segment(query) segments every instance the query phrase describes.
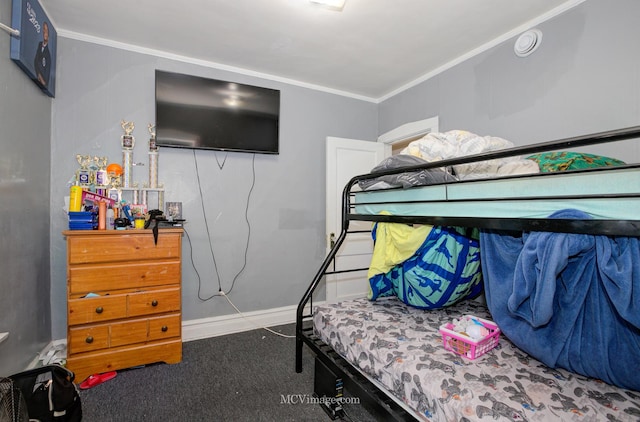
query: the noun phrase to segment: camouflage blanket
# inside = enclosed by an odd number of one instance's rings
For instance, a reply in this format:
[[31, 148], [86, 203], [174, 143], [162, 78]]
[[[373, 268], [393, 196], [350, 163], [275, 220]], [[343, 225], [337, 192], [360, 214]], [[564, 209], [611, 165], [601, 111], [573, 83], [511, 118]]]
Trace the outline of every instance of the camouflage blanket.
[[483, 304], [467, 300], [446, 308], [434, 310], [423, 310], [408, 306], [393, 296], [372, 302], [365, 298], [319, 306], [314, 309], [314, 330], [321, 339], [362, 371], [386, 387], [391, 394], [412, 409], [417, 419], [428, 421], [474, 421], [478, 420], [519, 421], [640, 421], [640, 392], [623, 389], [561, 369], [549, 368], [514, 346], [504, 335], [496, 348], [472, 361], [445, 349], [438, 327], [462, 315], [471, 315], [490, 320], [491, 316]]

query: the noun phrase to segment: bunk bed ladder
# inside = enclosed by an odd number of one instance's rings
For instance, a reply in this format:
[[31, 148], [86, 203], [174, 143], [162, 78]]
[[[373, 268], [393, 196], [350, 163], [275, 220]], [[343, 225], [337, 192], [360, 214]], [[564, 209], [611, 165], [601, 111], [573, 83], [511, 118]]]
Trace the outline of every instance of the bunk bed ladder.
[[347, 227], [343, 227], [342, 231], [329, 253], [325, 258], [320, 268], [316, 274], [312, 282], [307, 289], [302, 299], [298, 305], [296, 315], [296, 359], [295, 366], [297, 374], [302, 372], [302, 349], [304, 344], [303, 323], [304, 319], [311, 317], [312, 308], [309, 309], [309, 313], [305, 314], [306, 305], [311, 302], [313, 293], [324, 276], [327, 269], [335, 257], [347, 234]]
[[[342, 272], [349, 272], [355, 270], [336, 271], [334, 266], [334, 271], [328, 272], [329, 265], [334, 261], [337, 253], [349, 233], [355, 233], [349, 231], [349, 217], [351, 205], [351, 189], [358, 182], [354, 177], [344, 188], [342, 194], [342, 228], [339, 236], [331, 248], [298, 305], [296, 313], [296, 353], [295, 368], [297, 373], [302, 373], [302, 351], [305, 337], [303, 331], [303, 326], [304, 320], [310, 318], [313, 307], [312, 304], [312, 295], [324, 276], [328, 274], [336, 274]], [[309, 313], [305, 315], [305, 308], [309, 305]]]

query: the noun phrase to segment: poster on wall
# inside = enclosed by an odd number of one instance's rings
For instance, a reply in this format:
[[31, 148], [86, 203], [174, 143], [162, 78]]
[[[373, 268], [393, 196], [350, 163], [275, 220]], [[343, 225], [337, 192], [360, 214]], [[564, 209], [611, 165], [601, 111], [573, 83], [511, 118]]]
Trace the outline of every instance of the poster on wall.
[[37, 0], [12, 0], [12, 27], [20, 31], [20, 37], [11, 36], [10, 57], [45, 93], [51, 97], [55, 97], [56, 54], [57, 34], [48, 17]]

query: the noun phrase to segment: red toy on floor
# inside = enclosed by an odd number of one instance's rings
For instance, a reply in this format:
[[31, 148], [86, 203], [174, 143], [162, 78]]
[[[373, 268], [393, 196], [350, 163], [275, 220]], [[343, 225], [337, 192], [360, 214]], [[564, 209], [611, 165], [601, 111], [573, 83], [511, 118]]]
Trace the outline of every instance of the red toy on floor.
[[90, 376], [78, 386], [81, 389], [89, 389], [103, 383], [116, 377], [117, 373], [115, 370], [110, 372], [106, 372], [101, 374], [95, 374]]

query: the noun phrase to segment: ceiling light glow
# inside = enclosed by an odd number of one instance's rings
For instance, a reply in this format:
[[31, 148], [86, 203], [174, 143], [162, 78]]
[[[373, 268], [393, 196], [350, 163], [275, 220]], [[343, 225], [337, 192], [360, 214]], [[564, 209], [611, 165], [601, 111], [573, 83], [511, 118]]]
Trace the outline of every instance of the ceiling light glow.
[[224, 99], [224, 103], [232, 107], [237, 107], [241, 105], [242, 103], [238, 97], [234, 95]]
[[341, 11], [344, 7], [346, 0], [308, 0], [312, 3], [320, 5], [330, 9], [336, 10], [340, 10]]

